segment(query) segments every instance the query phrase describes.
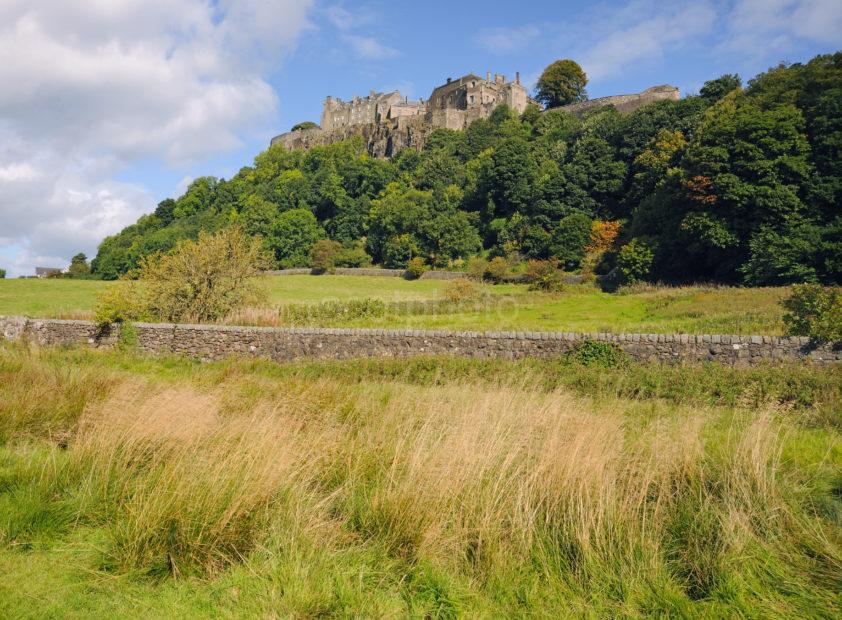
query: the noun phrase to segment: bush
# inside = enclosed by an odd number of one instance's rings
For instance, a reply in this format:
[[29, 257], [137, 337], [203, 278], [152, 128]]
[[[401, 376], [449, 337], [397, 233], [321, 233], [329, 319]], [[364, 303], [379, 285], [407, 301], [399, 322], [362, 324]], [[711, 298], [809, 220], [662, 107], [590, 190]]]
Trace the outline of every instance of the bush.
[[6, 270], [4, 269], [0, 269], [0, 279], [5, 279], [6, 277]]
[[354, 268], [366, 267], [372, 265], [372, 257], [365, 251], [364, 244], [360, 242], [352, 246], [345, 246], [336, 254], [335, 263], [335, 267]]
[[149, 314], [148, 301], [141, 284], [137, 281], [122, 279], [99, 295], [95, 310], [94, 318], [98, 325], [102, 328], [115, 323], [123, 323], [131, 321], [148, 320], [152, 318]]
[[530, 260], [528, 264], [526, 275], [526, 279], [532, 289], [550, 292], [558, 292], [562, 290], [564, 285], [563, 280], [563, 275], [559, 270], [559, 263], [558, 259], [554, 258], [549, 260]]
[[310, 259], [311, 267], [318, 273], [332, 273], [336, 265], [336, 259], [342, 249], [342, 245], [335, 241], [327, 239], [323, 239], [316, 242], [310, 250]]
[[452, 303], [463, 303], [480, 301], [483, 297], [483, 292], [479, 285], [472, 281], [467, 279], [456, 279], [448, 282], [441, 292], [442, 298], [446, 301]]
[[370, 298], [344, 301], [328, 301], [317, 304], [296, 304], [281, 307], [279, 314], [283, 323], [295, 325], [322, 325], [334, 321], [342, 321], [367, 318], [379, 318], [386, 314], [386, 305], [382, 300]]
[[835, 342], [842, 341], [842, 297], [838, 288], [825, 288], [819, 285], [812, 284], [794, 285], [790, 297], [781, 302], [784, 308], [789, 311], [784, 315], [784, 321], [787, 326], [787, 333], [791, 335], [806, 336], [822, 342]]
[[620, 284], [631, 284], [647, 278], [651, 272], [654, 257], [654, 253], [651, 247], [644, 241], [640, 239], [633, 239], [632, 241], [621, 248], [616, 258], [617, 270]]
[[182, 240], [169, 254], [148, 256], [141, 261], [139, 277], [145, 291], [149, 314], [159, 320], [204, 322], [217, 320], [239, 307], [258, 301], [260, 295], [253, 278], [259, 274], [267, 262], [261, 251], [261, 239], [250, 237], [239, 227], [232, 227], [213, 234], [201, 232], [197, 241]]
[[486, 276], [494, 282], [502, 282], [509, 273], [509, 263], [505, 258], [498, 256], [489, 261], [486, 272]]
[[467, 263], [467, 273], [470, 278], [474, 280], [481, 281], [485, 279], [489, 264], [485, 258], [478, 256], [470, 258]]
[[382, 255], [383, 265], [388, 268], [400, 268], [406, 265], [411, 258], [419, 253], [419, 249], [414, 239], [409, 234], [404, 234], [388, 238], [384, 245]]
[[620, 368], [628, 366], [630, 359], [627, 353], [613, 343], [590, 340], [586, 340], [580, 344], [572, 351], [568, 354], [568, 358], [575, 362], [584, 366], [595, 366], [605, 368]]
[[408, 261], [406, 268], [407, 273], [411, 278], [416, 279], [420, 278], [427, 269], [423, 257], [415, 257]]

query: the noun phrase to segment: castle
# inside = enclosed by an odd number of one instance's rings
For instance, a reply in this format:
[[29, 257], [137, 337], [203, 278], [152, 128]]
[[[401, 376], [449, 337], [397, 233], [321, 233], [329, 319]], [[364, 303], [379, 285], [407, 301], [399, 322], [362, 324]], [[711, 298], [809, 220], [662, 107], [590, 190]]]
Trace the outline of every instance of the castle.
[[504, 75], [495, 74], [492, 78], [490, 71], [484, 79], [474, 74], [469, 74], [455, 80], [448, 78], [446, 83], [434, 89], [428, 100], [409, 101], [397, 91], [386, 93], [371, 92], [365, 97], [356, 96], [348, 102], [328, 96], [324, 103], [320, 125], [322, 130], [327, 132], [355, 125], [382, 123], [400, 118], [424, 116], [426, 122], [437, 128], [463, 129], [474, 120], [489, 116], [495, 107], [504, 103], [521, 114], [532, 100], [528, 96], [526, 88], [520, 84], [519, 72], [514, 81], [508, 82]]
[[[365, 97], [354, 96], [349, 102], [329, 96], [325, 99], [319, 127], [292, 131], [272, 138], [271, 145], [281, 144], [288, 149], [307, 148], [328, 144], [354, 136], [362, 136], [370, 156], [389, 157], [404, 148], [422, 148], [427, 136], [435, 129], [442, 128], [462, 130], [475, 120], [489, 117], [495, 108], [503, 104], [521, 114], [529, 105], [540, 105], [529, 97], [527, 89], [521, 84], [519, 72], [513, 81], [507, 81], [506, 76], [488, 72], [484, 78], [472, 73], [456, 79], [448, 78], [445, 83], [435, 88], [428, 99], [411, 101], [398, 91], [380, 93], [372, 91]], [[627, 113], [654, 101], [679, 98], [679, 90], [672, 86], [664, 85], [651, 88], [637, 94], [606, 97], [570, 105], [562, 108], [576, 114], [598, 106], [613, 105], [621, 112]]]

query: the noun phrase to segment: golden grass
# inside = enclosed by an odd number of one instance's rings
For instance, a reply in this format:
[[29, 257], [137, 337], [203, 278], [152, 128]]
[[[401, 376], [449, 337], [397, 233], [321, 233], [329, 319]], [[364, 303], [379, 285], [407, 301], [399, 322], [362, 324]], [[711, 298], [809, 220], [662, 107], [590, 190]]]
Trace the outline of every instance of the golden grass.
[[[842, 561], [837, 532], [803, 507], [781, 461], [788, 415], [776, 408], [724, 410], [652, 406], [644, 417], [633, 413], [633, 405], [623, 400], [594, 401], [562, 391], [536, 391], [529, 383], [476, 385], [456, 382], [432, 388], [398, 384], [347, 384], [337, 380], [289, 378], [279, 381], [233, 373], [215, 386], [181, 380], [163, 383], [116, 375], [105, 378], [109, 389], [86, 402], [62, 458], [39, 476], [52, 495], [66, 494], [73, 483], [82, 497], [77, 518], [102, 523], [109, 533], [108, 559], [116, 570], [157, 575], [218, 575], [231, 566], [313, 544], [327, 554], [357, 547], [382, 549], [386, 557], [407, 566], [432, 565], [486, 589], [530, 573], [583, 614], [589, 591], [610, 602], [603, 610], [644, 610], [653, 597], [673, 597], [674, 610], [694, 600], [728, 595], [729, 588], [770, 591], [769, 607], [787, 615], [806, 608], [792, 605], [774, 588], [834, 587]], [[812, 601], [826, 612], [834, 607], [831, 598]], [[6, 436], [16, 436], [21, 423], [14, 421]]]

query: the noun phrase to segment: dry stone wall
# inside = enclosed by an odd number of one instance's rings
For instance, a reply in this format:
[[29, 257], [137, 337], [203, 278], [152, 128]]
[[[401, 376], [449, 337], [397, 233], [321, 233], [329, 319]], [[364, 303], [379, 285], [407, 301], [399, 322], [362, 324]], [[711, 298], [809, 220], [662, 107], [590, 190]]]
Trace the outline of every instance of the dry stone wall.
[[[364, 276], [393, 277], [409, 277], [408, 272], [402, 269], [372, 268], [337, 268], [333, 271], [333, 275]], [[453, 280], [466, 278], [467, 274], [463, 272], [457, 272], [433, 270], [422, 272], [420, 279], [441, 280]], [[318, 275], [320, 273], [310, 268], [292, 268], [288, 269], [274, 270], [263, 272], [267, 275], [279, 275], [283, 276], [292, 275]]]
[[[281, 362], [304, 358], [341, 360], [354, 358], [399, 357], [445, 355], [479, 358], [516, 359], [526, 357], [548, 358], [564, 354], [587, 340], [615, 343], [633, 359], [642, 362], [687, 363], [710, 361], [741, 365], [781, 361], [807, 361], [818, 364], [842, 362], [842, 348], [828, 344], [815, 345], [806, 338], [793, 337], [665, 334], [630, 334], [550, 332], [464, 332], [372, 329], [268, 328], [203, 325], [145, 324], [133, 324], [139, 351], [151, 354], [177, 354], [205, 360], [216, 360], [233, 356], [264, 358]], [[115, 345], [119, 338], [119, 326], [103, 332], [91, 321], [32, 319], [21, 317], [0, 317], [0, 334], [7, 340], [25, 339], [40, 345], [78, 345], [107, 348]]]

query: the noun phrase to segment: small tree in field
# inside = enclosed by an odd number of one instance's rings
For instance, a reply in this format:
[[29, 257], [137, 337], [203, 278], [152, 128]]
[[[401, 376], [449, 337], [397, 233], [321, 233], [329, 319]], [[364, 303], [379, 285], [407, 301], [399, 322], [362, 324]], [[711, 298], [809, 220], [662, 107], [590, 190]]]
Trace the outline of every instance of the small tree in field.
[[197, 241], [183, 240], [168, 254], [150, 256], [141, 262], [139, 277], [144, 287], [150, 314], [161, 320], [207, 322], [221, 318], [235, 309], [256, 300], [260, 292], [253, 279], [267, 263], [261, 249], [262, 242], [259, 238], [248, 236], [240, 227], [232, 227], [213, 234], [201, 232]]
[[87, 261], [87, 256], [83, 253], [79, 253], [72, 257], [68, 272], [69, 278], [82, 278], [90, 274], [90, 267]]
[[342, 246], [339, 242], [327, 239], [323, 239], [316, 242], [310, 250], [310, 261], [312, 269], [318, 273], [332, 273], [335, 269], [337, 257], [342, 250]]
[[6, 270], [4, 269], [0, 269], [0, 279], [4, 279], [6, 276]]

